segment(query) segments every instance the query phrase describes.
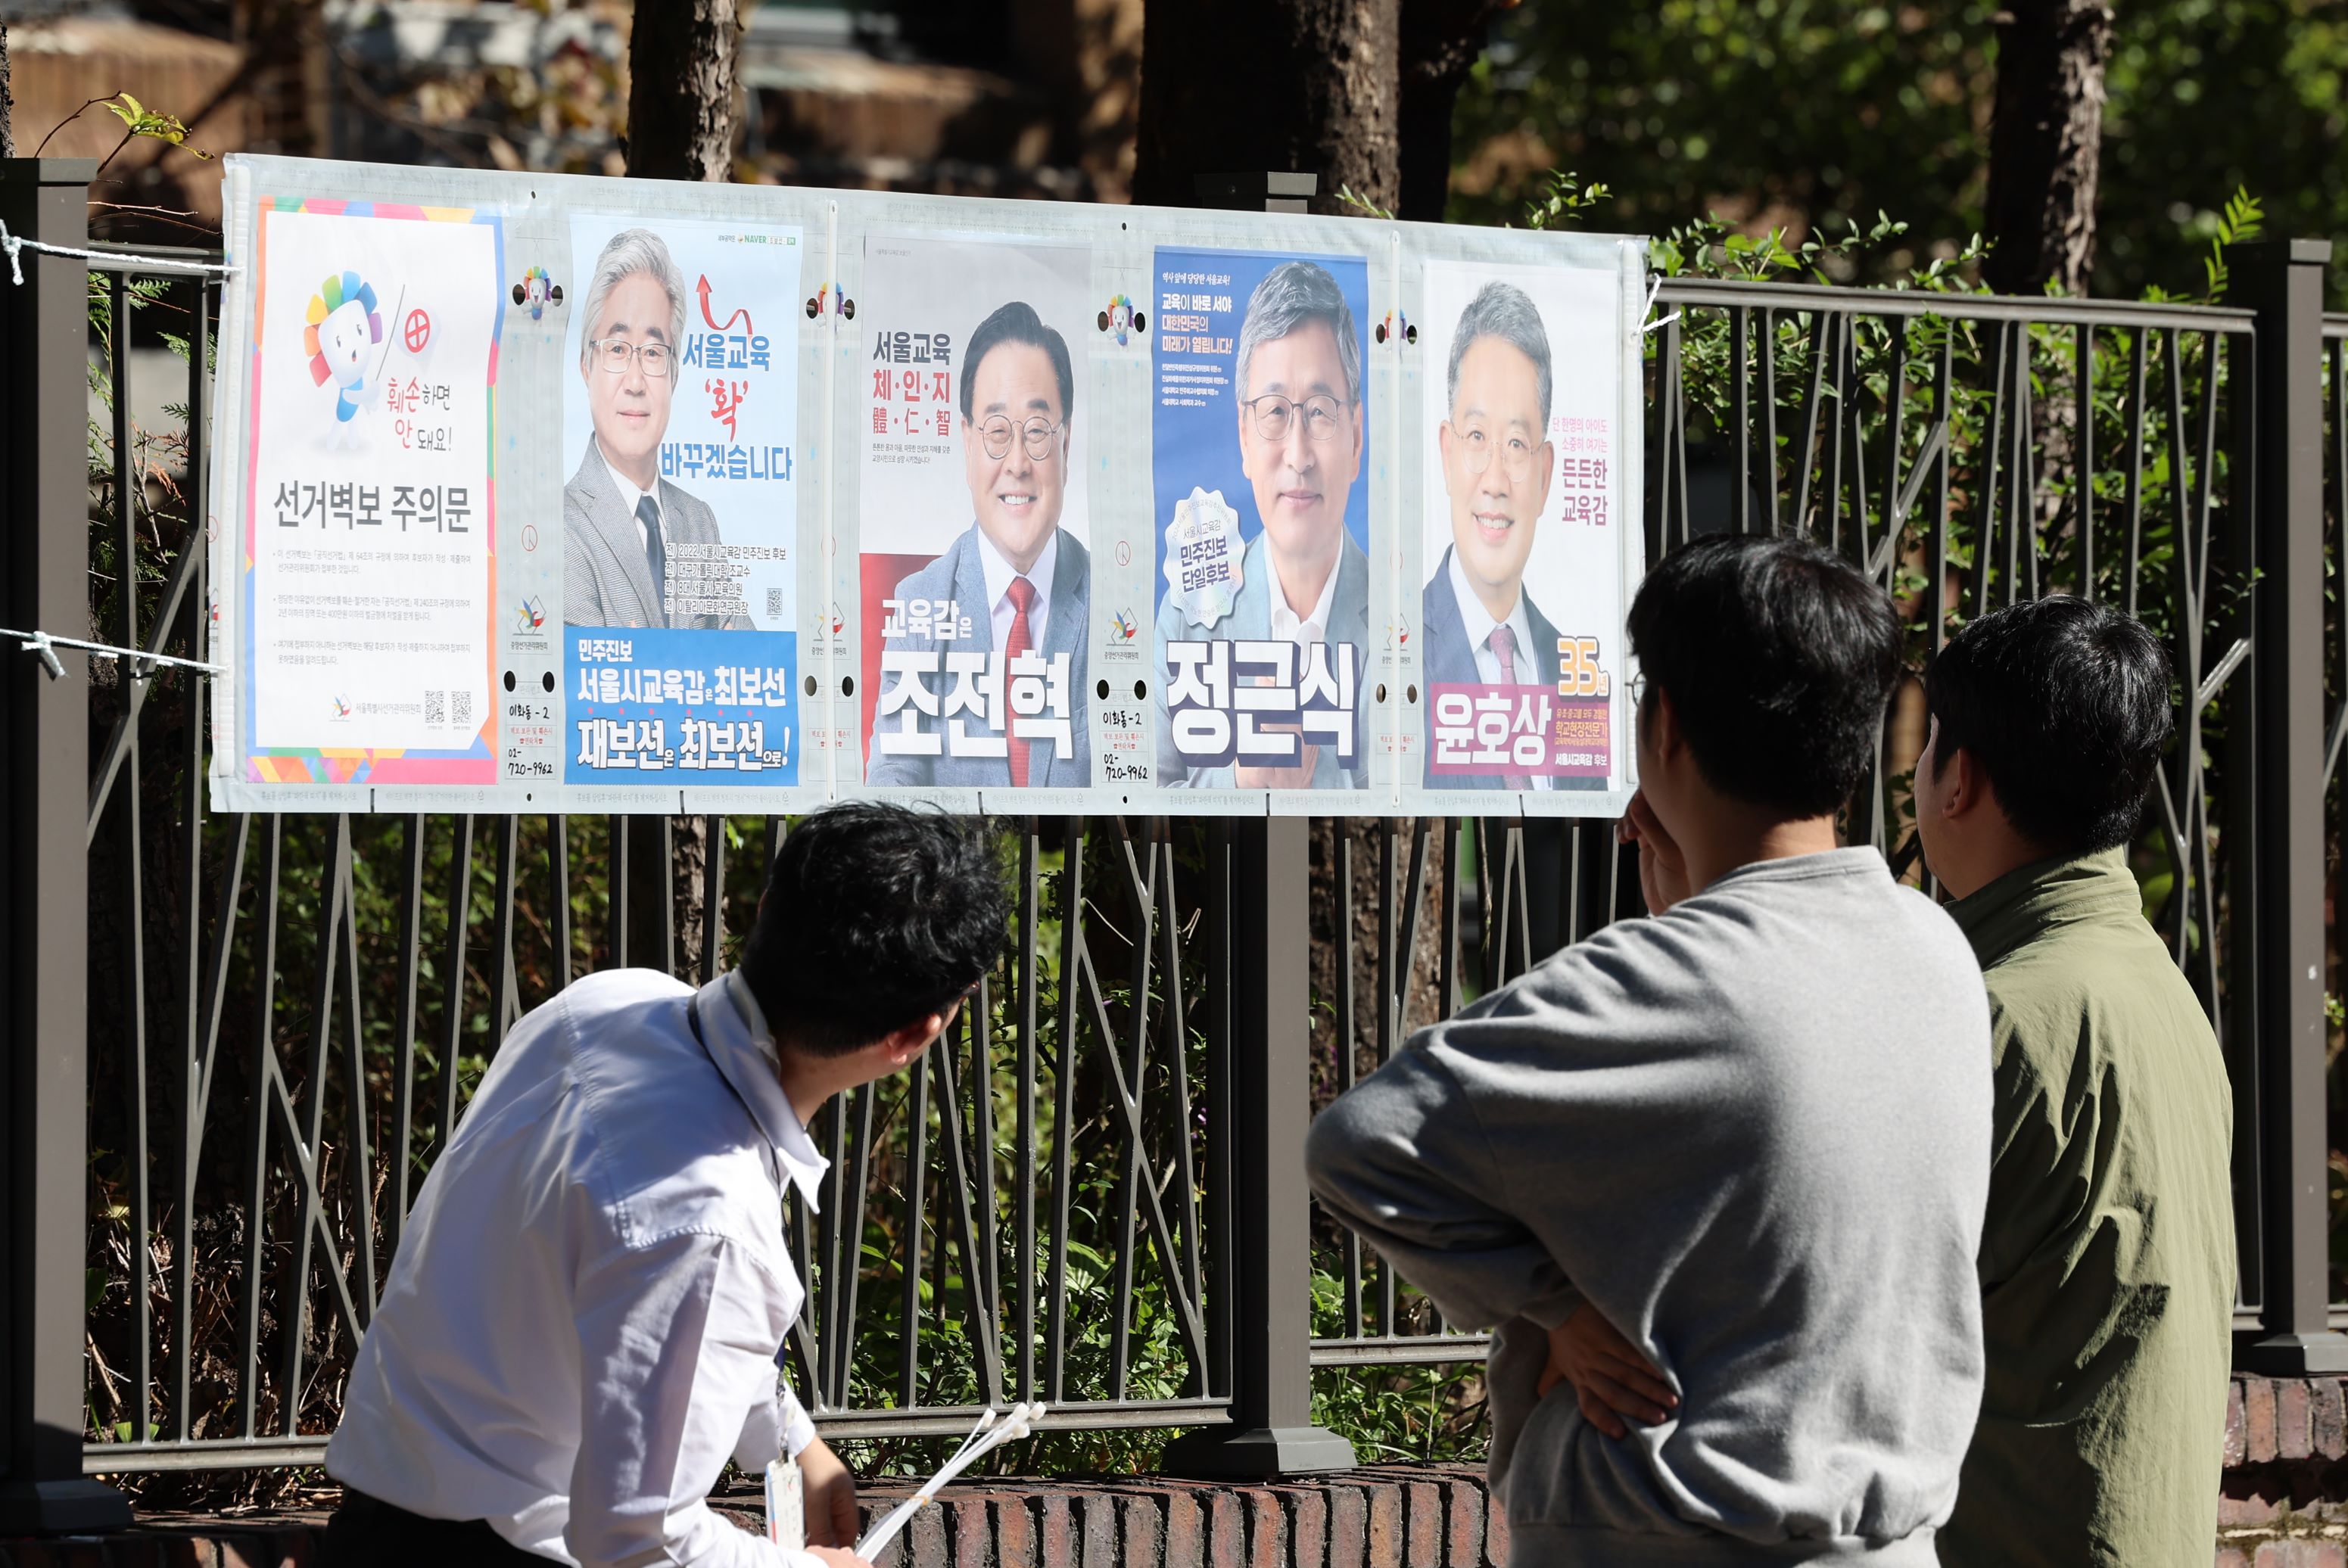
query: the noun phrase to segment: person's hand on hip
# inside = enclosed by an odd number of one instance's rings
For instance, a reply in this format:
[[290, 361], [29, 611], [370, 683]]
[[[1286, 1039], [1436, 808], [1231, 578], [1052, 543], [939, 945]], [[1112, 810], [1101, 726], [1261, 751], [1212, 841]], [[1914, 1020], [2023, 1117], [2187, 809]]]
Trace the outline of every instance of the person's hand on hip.
[[1680, 1401], [1660, 1373], [1594, 1307], [1585, 1301], [1563, 1324], [1549, 1330], [1550, 1359], [1537, 1384], [1536, 1395], [1544, 1397], [1561, 1381], [1571, 1384], [1584, 1419], [1607, 1436], [1619, 1439], [1626, 1435], [1625, 1416], [1650, 1425], [1667, 1419]]

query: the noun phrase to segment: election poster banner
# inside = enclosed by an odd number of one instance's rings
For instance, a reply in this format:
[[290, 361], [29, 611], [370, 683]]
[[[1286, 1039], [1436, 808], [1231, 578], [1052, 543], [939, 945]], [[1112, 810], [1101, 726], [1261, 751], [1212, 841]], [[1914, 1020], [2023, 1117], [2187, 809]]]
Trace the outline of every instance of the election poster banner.
[[1641, 570], [1641, 240], [1334, 219], [376, 166], [232, 154], [222, 185], [226, 264], [208, 474], [212, 801], [221, 811], [788, 813], [856, 795], [1019, 813], [1617, 815], [1636, 784], [1622, 622]]
[[1368, 782], [1365, 652], [1370, 644], [1369, 456], [1378, 425], [1369, 408], [1369, 267], [1363, 257], [1159, 245], [1154, 251], [1154, 387], [1152, 473], [1159, 594], [1155, 630], [1157, 784], [1170, 791], [1363, 790]]
[[794, 226], [581, 213], [571, 218], [568, 270], [575, 290], [561, 373], [563, 687], [569, 702], [564, 782], [574, 784], [788, 786], [798, 782], [798, 299], [804, 234]]
[[1424, 389], [1416, 438], [1422, 443], [1420, 613], [1424, 785], [1428, 791], [1604, 792], [1620, 787], [1626, 769], [1615, 697], [1623, 682], [1624, 536], [1639, 527], [1618, 505], [1622, 430], [1622, 276], [1618, 269], [1427, 260], [1419, 335]]
[[859, 507], [861, 716], [867, 785], [920, 789], [1085, 788], [1091, 781], [1087, 667], [1092, 578], [1086, 466], [1091, 448], [1087, 343], [1094, 331], [1089, 246], [877, 233], [868, 236], [854, 334], [860, 375]]
[[502, 228], [495, 213], [362, 200], [263, 196], [256, 203], [250, 342], [245, 347], [242, 492], [234, 501], [235, 669], [233, 759], [221, 770], [244, 783], [266, 784], [488, 784], [496, 778], [496, 710], [491, 701], [496, 504], [491, 402], [497, 371]]

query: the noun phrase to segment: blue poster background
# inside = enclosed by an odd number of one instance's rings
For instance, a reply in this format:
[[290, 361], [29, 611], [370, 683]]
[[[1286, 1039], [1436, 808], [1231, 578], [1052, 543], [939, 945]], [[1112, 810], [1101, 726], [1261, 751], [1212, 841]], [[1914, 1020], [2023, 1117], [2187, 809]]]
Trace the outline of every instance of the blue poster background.
[[[1160, 247], [1155, 251], [1151, 326], [1153, 365], [1153, 542], [1156, 573], [1152, 580], [1152, 603], [1165, 593], [1166, 530], [1177, 505], [1195, 487], [1220, 492], [1237, 514], [1242, 545], [1262, 531], [1250, 481], [1242, 471], [1237, 422], [1236, 352], [1249, 297], [1266, 273], [1283, 262], [1301, 260], [1317, 262], [1333, 275], [1353, 314], [1363, 376], [1365, 427], [1374, 444], [1377, 426], [1367, 405], [1371, 343], [1366, 260], [1359, 256]], [[1366, 452], [1347, 499], [1344, 522], [1356, 544], [1368, 553], [1368, 488], [1372, 466]], [[1208, 318], [1206, 331], [1180, 333], [1183, 348], [1171, 351], [1162, 323], [1169, 315]], [[1230, 341], [1230, 349], [1218, 354], [1191, 353], [1189, 340], [1200, 336]], [[1220, 364], [1223, 384], [1213, 384], [1189, 368]], [[1180, 309], [1169, 310], [1169, 295], [1182, 297]], [[1200, 295], [1209, 302], [1206, 309], [1196, 308]]]
[[784, 787], [798, 783], [800, 745], [796, 632], [574, 627], [565, 629], [564, 689], [567, 699], [564, 782], [573, 784]]

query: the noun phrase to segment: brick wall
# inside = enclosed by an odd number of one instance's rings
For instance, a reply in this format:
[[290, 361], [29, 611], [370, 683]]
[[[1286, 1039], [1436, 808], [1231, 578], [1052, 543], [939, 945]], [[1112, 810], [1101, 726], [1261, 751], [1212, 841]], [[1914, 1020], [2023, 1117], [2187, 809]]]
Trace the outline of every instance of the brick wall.
[[[1097, 1481], [992, 1481], [953, 1488], [934, 1506], [922, 1511], [880, 1559], [876, 1568], [1498, 1568], [1507, 1559], [1505, 1522], [1488, 1512], [1478, 1466], [1378, 1466], [1291, 1482], [1250, 1486], [1142, 1477]], [[311, 1568], [318, 1563], [324, 1516], [305, 1515], [258, 1522], [161, 1518], [103, 1541], [0, 1542], [0, 1568]], [[909, 1484], [880, 1482], [861, 1495], [868, 1526], [910, 1491]], [[720, 1497], [717, 1506], [748, 1528], [759, 1526], [755, 1492]]]
[[[1480, 1467], [1385, 1465], [1255, 1487], [1145, 1476], [1093, 1481], [999, 1479], [957, 1487], [913, 1520], [877, 1568], [1502, 1568], [1507, 1560], [1506, 1525], [1488, 1507]], [[2237, 1378], [2231, 1387], [2215, 1568], [2348, 1568], [2348, 1380]], [[324, 1516], [304, 1515], [259, 1520], [159, 1518], [104, 1541], [0, 1542], [0, 1568], [315, 1568]], [[862, 1495], [867, 1525], [907, 1494], [906, 1483], [875, 1482]], [[722, 1495], [717, 1505], [748, 1528], [758, 1524], [755, 1493]]]
[[2236, 1378], [2230, 1392], [2224, 1475], [2221, 1483], [2218, 1568], [2348, 1568], [2348, 1406], [2342, 1378], [2282, 1379]]
[[[1474, 1466], [1381, 1466], [1282, 1483], [1249, 1486], [1148, 1477], [1089, 1482], [996, 1482], [950, 1491], [937, 1506], [919, 1513], [877, 1568], [1493, 1568], [1506, 1562], [1505, 1523], [1488, 1511], [1481, 1469]], [[903, 1489], [875, 1485], [865, 1504], [875, 1514], [905, 1494]]]

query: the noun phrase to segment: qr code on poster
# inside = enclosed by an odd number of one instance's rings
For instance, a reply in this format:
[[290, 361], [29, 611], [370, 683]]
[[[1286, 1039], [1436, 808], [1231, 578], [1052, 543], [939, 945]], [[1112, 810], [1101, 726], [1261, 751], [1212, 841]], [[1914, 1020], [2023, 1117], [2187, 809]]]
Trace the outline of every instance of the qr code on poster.
[[461, 729], [469, 729], [472, 723], [471, 714], [473, 693], [469, 689], [454, 691], [451, 694], [451, 720], [454, 725]]
[[446, 694], [444, 690], [427, 689], [423, 694], [423, 721], [427, 725], [440, 725], [446, 722]]
[[770, 620], [779, 620], [783, 614], [783, 590], [778, 587], [769, 587], [766, 591], [766, 615]]

